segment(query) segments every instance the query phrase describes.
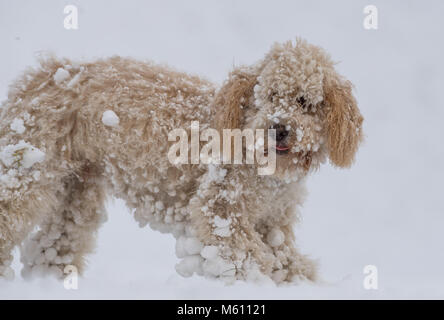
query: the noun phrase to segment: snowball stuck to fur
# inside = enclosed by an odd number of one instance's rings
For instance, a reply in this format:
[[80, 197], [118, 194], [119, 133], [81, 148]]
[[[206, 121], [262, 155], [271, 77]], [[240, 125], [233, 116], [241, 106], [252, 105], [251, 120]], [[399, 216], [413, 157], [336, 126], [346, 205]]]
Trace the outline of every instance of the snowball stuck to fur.
[[202, 275], [202, 257], [199, 255], [193, 255], [191, 256], [187, 256], [178, 263], [175, 268], [178, 273], [184, 277], [188, 277], [192, 276], [195, 272], [200, 275]]
[[9, 167], [16, 163], [25, 168], [30, 168], [36, 163], [43, 161], [45, 157], [45, 153], [28, 143], [23, 140], [14, 145], [6, 145], [0, 153], [0, 159], [6, 167]]
[[48, 261], [53, 261], [57, 255], [57, 253], [56, 249], [55, 249], [51, 247], [45, 250], [45, 256]]
[[26, 130], [24, 126], [24, 122], [23, 120], [19, 118], [15, 118], [11, 123], [10, 126], [11, 130], [15, 131], [16, 133], [21, 134]]
[[157, 201], [155, 204], [156, 209], [161, 210], [165, 209], [164, 208], [164, 205], [162, 201]]
[[119, 117], [111, 110], [107, 110], [103, 113], [102, 118], [102, 122], [104, 125], [113, 127], [118, 125], [119, 123]]
[[20, 186], [20, 182], [17, 177], [17, 170], [15, 169], [10, 169], [4, 174], [0, 174], [0, 183], [1, 183], [8, 188], [17, 188]]
[[206, 259], [211, 260], [215, 259], [218, 255], [219, 252], [219, 248], [216, 246], [205, 246], [201, 251], [201, 256]]
[[177, 257], [182, 258], [189, 255], [193, 255], [200, 254], [203, 247], [203, 245], [197, 238], [193, 237], [186, 237], [182, 236], [177, 239], [176, 244], [176, 253]]
[[217, 166], [210, 164], [212, 165], [208, 165], [208, 180], [209, 182], [213, 181], [219, 183], [223, 181], [226, 175], [227, 171], [227, 169], [221, 168]]
[[203, 269], [204, 273], [213, 276], [226, 276], [224, 277], [234, 276], [236, 272], [236, 268], [234, 264], [226, 260], [219, 256], [216, 256], [215, 258], [207, 260], [204, 261], [203, 265]]
[[267, 241], [270, 246], [275, 247], [279, 246], [284, 243], [285, 237], [284, 233], [280, 230], [276, 228], [274, 228], [268, 233], [267, 237]]
[[175, 249], [176, 256], [179, 258], [183, 258], [188, 255], [187, 254], [187, 253], [184, 246], [185, 241], [185, 237], [179, 237], [176, 242]]
[[70, 73], [64, 69], [59, 67], [54, 75], [54, 82], [55, 80], [56, 84], [59, 84], [65, 80], [70, 77]]
[[67, 86], [68, 87], [70, 88], [74, 86], [79, 82], [81, 73], [79, 73], [75, 75], [69, 82]]
[[26, 150], [23, 157], [23, 161], [22, 163], [23, 167], [28, 168], [32, 167], [35, 163], [38, 163], [43, 161], [45, 157], [45, 153], [38, 149], [32, 146], [30, 146], [30, 148]]
[[227, 237], [231, 235], [230, 225], [231, 223], [231, 219], [229, 218], [227, 219], [223, 219], [218, 216], [215, 216], [214, 219], [214, 224], [215, 228], [213, 232], [216, 235], [223, 237]]
[[300, 142], [301, 142], [304, 135], [304, 131], [299, 128], [296, 129], [297, 141]]
[[203, 245], [197, 238], [193, 237], [189, 238], [188, 237], [185, 241], [185, 250], [186, 250], [188, 254], [192, 255], [196, 254], [200, 254], [200, 253], [202, 249]]

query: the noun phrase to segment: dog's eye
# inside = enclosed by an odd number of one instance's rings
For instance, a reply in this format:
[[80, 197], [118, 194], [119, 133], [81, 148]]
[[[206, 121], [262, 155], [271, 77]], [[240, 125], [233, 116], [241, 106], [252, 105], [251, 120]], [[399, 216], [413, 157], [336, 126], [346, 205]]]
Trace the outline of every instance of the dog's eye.
[[301, 97], [300, 97], [296, 100], [299, 105], [301, 106], [302, 110], [307, 111], [309, 111], [313, 109], [313, 105], [309, 103], [308, 102], [303, 96]]

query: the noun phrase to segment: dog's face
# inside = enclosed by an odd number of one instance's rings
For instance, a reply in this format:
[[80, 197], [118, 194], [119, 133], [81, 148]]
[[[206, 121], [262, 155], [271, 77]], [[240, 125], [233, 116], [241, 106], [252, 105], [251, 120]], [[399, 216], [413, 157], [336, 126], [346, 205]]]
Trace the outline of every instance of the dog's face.
[[262, 61], [255, 66], [234, 70], [215, 98], [215, 106], [218, 110], [216, 118], [218, 129], [246, 128], [257, 129], [275, 129], [276, 176], [284, 178], [298, 177], [319, 166], [328, 156], [334, 165], [347, 168], [353, 161], [355, 153], [362, 138], [361, 128], [363, 119], [352, 95], [352, 88], [349, 82], [337, 74], [329, 57], [321, 48], [310, 45], [303, 41], [298, 40], [296, 45], [289, 43], [282, 45], [276, 44]]

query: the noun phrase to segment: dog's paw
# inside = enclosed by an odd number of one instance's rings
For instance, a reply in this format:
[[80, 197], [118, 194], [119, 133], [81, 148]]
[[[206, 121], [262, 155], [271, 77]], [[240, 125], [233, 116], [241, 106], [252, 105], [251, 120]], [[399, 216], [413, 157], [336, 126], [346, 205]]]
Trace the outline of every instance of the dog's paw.
[[316, 282], [318, 279], [318, 273], [317, 271], [318, 267], [316, 261], [312, 260], [305, 256], [299, 256], [296, 258], [291, 258], [288, 266], [284, 269], [276, 272], [277, 280], [279, 280], [283, 278], [282, 282], [286, 282], [294, 284], [298, 284], [302, 281], [307, 281]]
[[234, 262], [228, 258], [222, 256], [221, 249], [217, 246], [205, 246], [198, 238], [191, 236], [181, 236], [177, 239], [176, 246], [176, 256], [182, 260], [176, 265], [176, 271], [181, 275], [188, 278], [194, 274], [212, 278], [226, 278], [235, 277], [237, 268]]
[[21, 249], [21, 261], [24, 267], [21, 272], [23, 278], [29, 280], [34, 278], [45, 277], [47, 276], [59, 279], [63, 278], [63, 271], [66, 266], [72, 263], [73, 259], [73, 253], [68, 253], [60, 256], [52, 241], [47, 237], [42, 237], [39, 239], [31, 239], [25, 243]]
[[219, 279], [227, 283], [232, 283], [237, 280], [241, 280], [249, 282], [260, 283], [273, 283], [272, 279], [263, 273], [260, 269], [259, 264], [245, 254], [238, 253], [234, 255], [232, 249], [221, 246], [209, 245], [205, 246], [197, 238], [182, 236], [178, 238], [176, 245], [176, 254], [182, 260], [176, 266], [176, 271], [181, 275], [185, 277], [189, 277], [195, 274], [213, 279]]
[[64, 277], [63, 276], [62, 266], [55, 265], [39, 264], [41, 265], [26, 266], [22, 269], [21, 273], [22, 277], [26, 280], [31, 280], [36, 278], [51, 277], [60, 280]]
[[228, 260], [221, 257], [218, 246], [204, 246], [204, 244], [195, 237], [190, 237], [182, 236], [177, 239], [176, 246], [176, 256], [182, 260], [176, 265], [176, 271], [181, 275], [185, 277], [189, 277], [196, 273], [196, 274], [210, 277], [229, 277], [235, 275], [236, 267], [233, 263]]
[[205, 246], [200, 253], [204, 260], [202, 268], [204, 275], [211, 277], [227, 277], [225, 278], [235, 277], [237, 272], [237, 267], [235, 263], [230, 259], [222, 257], [220, 253], [220, 248], [216, 246]]
[[202, 257], [199, 255], [191, 255], [183, 258], [180, 262], [176, 264], [175, 268], [178, 274], [179, 274], [184, 277], [190, 277], [195, 273], [199, 275], [203, 275], [202, 267], [203, 261]]

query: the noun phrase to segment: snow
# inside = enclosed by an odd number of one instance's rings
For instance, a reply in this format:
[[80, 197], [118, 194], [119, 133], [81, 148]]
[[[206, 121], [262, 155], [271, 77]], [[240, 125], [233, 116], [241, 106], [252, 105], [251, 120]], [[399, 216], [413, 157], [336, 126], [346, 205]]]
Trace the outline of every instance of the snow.
[[103, 113], [102, 118], [102, 123], [106, 125], [107, 126], [114, 127], [118, 125], [119, 123], [119, 118], [115, 113], [115, 112], [111, 110], [107, 110]]
[[233, 277], [235, 272], [235, 266], [232, 262], [227, 261], [220, 256], [220, 249], [216, 246], [204, 246], [197, 238], [180, 236], [177, 240], [176, 245], [176, 254], [178, 258], [181, 258], [180, 262], [175, 266], [178, 273], [186, 277], [189, 277], [195, 273], [199, 275], [204, 275], [207, 277], [213, 277], [222, 276], [227, 278], [229, 277]]
[[304, 131], [302, 129], [298, 128], [296, 130], [297, 141], [300, 142], [301, 142], [304, 135]]
[[45, 153], [38, 149], [30, 145], [29, 144], [29, 148], [24, 152], [22, 164], [24, 168], [28, 168], [32, 167], [35, 163], [39, 163], [43, 161], [45, 158]]
[[[123, 4], [108, 6], [107, 1], [99, 0], [81, 4], [86, 14], [79, 16], [80, 29], [73, 31], [50, 27], [60, 24], [60, 8], [49, 1], [29, 2], [25, 7], [20, 1], [0, 2], [0, 10], [5, 28], [0, 28], [2, 42], [0, 88], [1, 101], [6, 98], [8, 85], [29, 65], [36, 65], [34, 52], [51, 49], [58, 55], [73, 58], [111, 56], [116, 54], [163, 62], [221, 83], [233, 65], [249, 64], [262, 58], [274, 41], [285, 41], [300, 36], [327, 49], [338, 64], [337, 69], [354, 83], [356, 96], [365, 119], [364, 125], [365, 141], [351, 170], [339, 170], [326, 165], [308, 178], [308, 198], [301, 211], [303, 222], [294, 228], [298, 246], [302, 252], [319, 261], [321, 282], [315, 285], [302, 281], [298, 285], [279, 287], [269, 284], [236, 283], [232, 285], [198, 276], [184, 278], [177, 274], [174, 267], [178, 260], [174, 253], [175, 240], [172, 236], [153, 231], [147, 227], [140, 230], [121, 200], [108, 203], [109, 221], [99, 230], [97, 250], [89, 257], [85, 277], [79, 278], [79, 290], [65, 290], [62, 283], [49, 278], [26, 282], [20, 275], [21, 266], [17, 249], [12, 266], [17, 278], [11, 283], [0, 283], [0, 299], [28, 298], [55, 299], [131, 298], [158, 299], [335, 299], [444, 298], [442, 274], [444, 267], [444, 204], [442, 197], [444, 150], [442, 140], [444, 129], [441, 124], [444, 114], [441, 91], [444, 68], [444, 47], [442, 40], [444, 2], [410, 3], [373, 1], [380, 11], [379, 30], [364, 30], [362, 9], [369, 3], [360, 1], [311, 2], [307, 4], [283, 0], [273, 7], [264, 1], [220, 2], [194, 1], [192, 5], [181, 2], [153, 4], [139, 2], [137, 10]], [[377, 266], [380, 275], [378, 291], [363, 289], [364, 267], [370, 264]], [[113, 37], [101, 37], [104, 23]], [[131, 22], [127, 24], [111, 24], [106, 22], [119, 19]], [[238, 26], [247, 14], [249, 18], [244, 28]], [[36, 97], [31, 103], [37, 108], [40, 102]], [[200, 253], [202, 258], [208, 253], [205, 246]], [[17, 33], [21, 40], [15, 40], [11, 30]], [[41, 19], [36, 23], [33, 17], [37, 14]], [[141, 30], [146, 41], [140, 41]]]
[[162, 201], [157, 201], [155, 204], [156, 209], [158, 210], [162, 210], [164, 209], [164, 205]]
[[203, 258], [210, 260], [212, 260], [216, 258], [219, 252], [219, 248], [216, 246], [206, 246], [202, 248], [201, 253], [200, 253]]
[[200, 254], [200, 253], [202, 249], [203, 245], [197, 238], [193, 237], [188, 237], [182, 236], [177, 239], [176, 246], [176, 254], [178, 258], [182, 258], [188, 255], [193, 255]]
[[225, 260], [219, 256], [217, 256], [212, 259], [206, 260], [205, 260], [203, 264], [203, 269], [205, 273], [216, 277], [217, 276], [231, 277], [234, 276], [236, 269], [234, 264]]
[[230, 218], [226, 219], [220, 218], [219, 216], [215, 216], [214, 219], [214, 226], [215, 228], [213, 232], [216, 235], [223, 237], [227, 237], [231, 235], [230, 224], [231, 224], [231, 220]]
[[268, 233], [267, 238], [267, 242], [273, 247], [277, 247], [284, 243], [285, 238], [284, 233], [280, 230], [276, 228], [274, 228]]
[[15, 169], [9, 169], [6, 173], [2, 174], [0, 174], [0, 181], [5, 187], [10, 189], [19, 187], [20, 185], [20, 183], [17, 177], [17, 170]]
[[10, 126], [11, 130], [15, 131], [16, 133], [20, 134], [24, 133], [26, 129], [24, 126], [24, 122], [23, 120], [19, 118], [15, 118], [11, 123]]
[[30, 168], [36, 163], [42, 162], [45, 157], [45, 153], [28, 143], [21, 139], [20, 142], [16, 144], [12, 145], [8, 145], [0, 151], [0, 159], [6, 167], [18, 165], [18, 167]]
[[46, 248], [45, 255], [46, 259], [50, 261], [54, 260], [57, 255], [57, 253], [56, 249], [52, 248], [48, 248], [47, 250]]
[[212, 164], [208, 164], [207, 182], [214, 182], [219, 183], [223, 181], [226, 175], [227, 171], [228, 170], [220, 167], [220, 166]]
[[200, 254], [200, 253], [202, 249], [203, 245], [197, 238], [193, 237], [186, 239], [184, 247], [188, 254], [192, 255], [195, 254]]
[[70, 73], [64, 69], [62, 68], [58, 68], [56, 72], [53, 77], [56, 84], [60, 84], [65, 80], [70, 77]]
[[195, 272], [198, 274], [202, 275], [201, 267], [202, 265], [202, 258], [198, 255], [194, 255], [190, 256], [187, 256], [179, 262], [176, 266], [176, 271], [181, 275], [184, 277], [188, 277], [192, 276]]
[[77, 74], [71, 79], [67, 85], [67, 87], [71, 88], [72, 87], [74, 86], [79, 82], [81, 74], [79, 73]]
[[182, 236], [177, 239], [176, 246], [176, 256], [182, 260], [176, 265], [176, 271], [181, 275], [188, 278], [194, 274], [201, 275], [212, 278], [221, 276], [227, 281], [234, 282], [234, 278], [236, 267], [233, 263], [223, 258], [220, 254], [221, 252], [217, 246], [204, 246], [196, 237], [190, 237]]

